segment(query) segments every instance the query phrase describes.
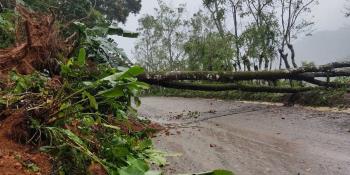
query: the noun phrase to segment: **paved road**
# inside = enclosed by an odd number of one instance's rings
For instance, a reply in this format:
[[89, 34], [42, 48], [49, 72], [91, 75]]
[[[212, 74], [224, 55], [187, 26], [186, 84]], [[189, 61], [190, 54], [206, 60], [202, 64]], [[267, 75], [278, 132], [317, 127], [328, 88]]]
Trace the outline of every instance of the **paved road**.
[[143, 104], [139, 111], [140, 115], [168, 126], [169, 130], [160, 134], [155, 140], [155, 144], [161, 150], [178, 155], [168, 158], [170, 165], [163, 168], [167, 174], [199, 172], [220, 168], [232, 170], [239, 175], [344, 175], [350, 175], [350, 114], [345, 113], [325, 112], [299, 107], [285, 107], [277, 105], [255, 104], [230, 101], [223, 101], [211, 99], [196, 99], [176, 98], [148, 97], [142, 99]]

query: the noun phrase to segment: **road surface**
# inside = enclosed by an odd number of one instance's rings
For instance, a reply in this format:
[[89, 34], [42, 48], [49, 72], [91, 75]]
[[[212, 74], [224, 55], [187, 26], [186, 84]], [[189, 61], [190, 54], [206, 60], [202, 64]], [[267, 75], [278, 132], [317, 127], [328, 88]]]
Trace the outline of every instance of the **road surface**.
[[240, 175], [350, 175], [350, 114], [339, 112], [327, 112], [301, 107], [283, 107], [282, 105], [268, 104], [248, 103], [210, 99], [200, 99], [157, 97], [142, 98], [143, 105], [139, 110], [140, 115], [162, 124], [170, 129], [159, 134], [154, 140], [157, 148], [168, 153], [173, 156], [167, 158], [170, 165], [164, 166], [165, 174], [177, 174], [193, 172], [201, 172], [216, 169], [229, 169]]

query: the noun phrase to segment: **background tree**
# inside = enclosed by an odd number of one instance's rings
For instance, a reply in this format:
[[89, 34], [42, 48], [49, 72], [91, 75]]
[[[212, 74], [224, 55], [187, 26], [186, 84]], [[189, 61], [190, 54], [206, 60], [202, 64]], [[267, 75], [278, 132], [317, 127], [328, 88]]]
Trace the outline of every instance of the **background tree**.
[[232, 17], [234, 26], [234, 40], [236, 55], [236, 64], [239, 70], [241, 70], [241, 60], [240, 55], [241, 57], [240, 49], [241, 49], [240, 45], [241, 45], [239, 41], [238, 28], [238, 18], [241, 17], [242, 17], [243, 10], [242, 9], [243, 4], [243, 0], [230, 0], [228, 1], [231, 8]]
[[289, 50], [292, 56], [290, 56], [293, 67], [296, 68], [297, 66], [295, 59], [295, 51], [292, 42], [292, 40], [296, 38], [301, 34], [310, 31], [312, 26], [315, 23], [306, 18], [306, 15], [311, 13], [311, 7], [319, 2], [316, 0], [280, 0], [279, 2], [281, 17], [279, 26], [280, 28], [279, 32], [281, 37], [279, 46], [280, 62], [280, 69], [283, 60], [287, 69], [291, 68], [288, 59], [288, 54], [285, 50], [286, 46]]
[[245, 13], [246, 17], [251, 19], [248, 23], [242, 34], [241, 39], [243, 43], [245, 53], [244, 54], [244, 65], [246, 70], [251, 70], [251, 66], [256, 70], [262, 69], [263, 62], [265, 63], [264, 68], [268, 69], [272, 62], [274, 58], [276, 38], [276, 29], [277, 25], [274, 12], [273, 5], [273, 1], [269, 0], [244, 0]]
[[225, 6], [226, 0], [203, 0], [203, 4], [206, 9], [210, 12], [212, 19], [214, 22], [216, 26], [221, 37], [224, 38], [226, 33], [224, 28], [225, 12]]
[[144, 67], [147, 71], [158, 71], [163, 69], [160, 60], [157, 55], [159, 44], [160, 36], [161, 38], [159, 31], [157, 34], [156, 25], [157, 21], [156, 20], [153, 16], [149, 15], [146, 15], [140, 19], [139, 20], [139, 26], [138, 31], [140, 34], [138, 41], [135, 46], [134, 55], [137, 60], [138, 64], [139, 64]]
[[[184, 53], [183, 45], [186, 40], [186, 32], [185, 32], [187, 24], [186, 20], [183, 19], [183, 15], [185, 7], [183, 3], [179, 7], [173, 8], [168, 5], [160, 0], [158, 1], [159, 7], [155, 9], [156, 16], [148, 15], [141, 20], [139, 24], [140, 24], [139, 32], [142, 34], [137, 45], [135, 49], [135, 54], [139, 59], [146, 58], [148, 59], [142, 60], [143, 64], [147, 64], [156, 63], [156, 70], [175, 70], [184, 69], [184, 65], [180, 63], [184, 62]], [[149, 58], [150, 54], [154, 58]], [[152, 47], [149, 45], [152, 44]], [[143, 62], [145, 61], [149, 63]]]
[[115, 20], [119, 22], [125, 22], [130, 13], [134, 13], [135, 14], [139, 12], [141, 8], [141, 0], [76, 0], [72, 1], [62, 0], [23, 0], [28, 6], [35, 10], [46, 11], [53, 11], [58, 19], [60, 19], [62, 22], [77, 21], [83, 22], [87, 24], [90, 23], [93, 25], [102, 21], [98, 21], [100, 16], [103, 15], [109, 24]]
[[135, 14], [137, 14], [141, 9], [141, 0], [95, 0], [97, 1], [92, 1], [95, 8], [102, 13], [106, 15], [108, 20], [111, 21], [116, 20], [119, 22], [125, 23], [127, 18], [128, 17], [130, 13]]
[[[264, 69], [267, 70], [271, 69], [274, 58], [276, 54], [277, 40], [275, 29], [276, 25], [272, 22], [271, 23], [267, 23], [260, 26], [254, 24], [247, 28], [242, 35], [243, 42], [245, 47], [245, 57], [244, 59], [245, 63], [244, 65], [247, 70], [251, 70], [251, 66], [253, 66], [255, 71]], [[249, 62], [245, 59], [249, 59], [250, 58]], [[264, 63], [264, 68], [263, 66]]]
[[224, 38], [222, 38], [219, 32], [215, 29], [215, 24], [211, 21], [209, 16], [204, 15], [202, 11], [199, 11], [191, 18], [190, 23], [190, 33], [189, 40], [185, 43], [184, 47], [188, 61], [188, 68], [191, 70], [205, 70], [209, 71], [218, 70], [233, 70], [232, 64], [232, 58], [234, 53], [234, 49], [232, 47], [233, 36], [228, 35]]

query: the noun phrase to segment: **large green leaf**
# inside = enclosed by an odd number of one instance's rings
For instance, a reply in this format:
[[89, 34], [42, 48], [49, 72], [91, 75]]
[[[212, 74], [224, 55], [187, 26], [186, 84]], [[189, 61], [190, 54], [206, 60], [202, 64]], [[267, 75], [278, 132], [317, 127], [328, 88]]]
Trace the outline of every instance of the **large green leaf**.
[[112, 89], [104, 91], [98, 93], [98, 95], [101, 95], [108, 98], [115, 98], [119, 97], [124, 96], [124, 93], [123, 88], [118, 86], [119, 87], [116, 87]]
[[[143, 73], [144, 71], [144, 69], [142, 67], [138, 66], [134, 66], [130, 68], [125, 71], [117, 73], [114, 74], [106, 77], [100, 80], [104, 81], [108, 81], [113, 82], [118, 80], [122, 80], [124, 78], [132, 78], [137, 76]], [[144, 83], [143, 85], [145, 85]]]
[[128, 161], [129, 165], [128, 167], [125, 167], [119, 170], [119, 174], [122, 175], [159, 175], [162, 173], [155, 171], [150, 171], [149, 167], [145, 161], [141, 160], [133, 159], [133, 160], [129, 161], [131, 160]]
[[134, 77], [139, 75], [143, 73], [144, 71], [144, 69], [142, 67], [138, 66], [134, 66], [130, 68], [126, 71], [126, 74], [128, 74]]

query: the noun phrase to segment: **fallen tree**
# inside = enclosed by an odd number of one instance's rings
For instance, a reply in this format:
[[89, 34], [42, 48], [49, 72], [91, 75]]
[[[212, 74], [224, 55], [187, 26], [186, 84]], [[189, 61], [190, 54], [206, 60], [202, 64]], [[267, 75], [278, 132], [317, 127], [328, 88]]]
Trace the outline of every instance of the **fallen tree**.
[[[348, 87], [347, 84], [332, 82], [328, 79], [332, 77], [350, 76], [350, 70], [338, 70], [341, 68], [345, 68], [350, 67], [350, 62], [336, 62], [325, 65], [310, 67], [302, 67], [297, 69], [287, 70], [264, 71], [248, 72], [238, 72], [192, 71], [182, 71], [164, 72], [146, 73], [138, 76], [139, 80], [154, 85], [162, 86], [171, 88], [196, 90], [211, 91], [219, 91], [236, 90], [252, 92], [261, 92], [284, 93], [291, 93], [302, 92], [316, 89], [320, 87], [325, 88], [339, 88]], [[242, 81], [257, 80], [273, 81], [282, 80], [292, 80], [303, 81], [318, 87], [285, 87], [263, 86], [253, 86], [243, 85], [238, 82]], [[231, 84], [213, 85], [208, 84], [204, 85], [179, 82], [184, 80], [197, 81], [208, 81], [225, 83], [229, 83]], [[327, 78], [325, 82], [316, 78]]]
[[181, 89], [191, 90], [210, 91], [224, 91], [235, 90], [251, 92], [258, 92], [279, 93], [294, 93], [310, 91], [311, 90], [321, 89], [323, 88], [313, 87], [294, 87], [296, 88], [289, 87], [285, 87], [263, 86], [254, 86], [250, 85], [234, 84], [224, 84], [220, 85], [204, 84], [197, 84], [181, 82], [159, 82], [147, 81], [147, 83], [151, 84], [168, 88]]

